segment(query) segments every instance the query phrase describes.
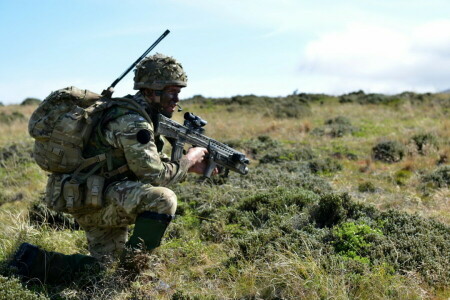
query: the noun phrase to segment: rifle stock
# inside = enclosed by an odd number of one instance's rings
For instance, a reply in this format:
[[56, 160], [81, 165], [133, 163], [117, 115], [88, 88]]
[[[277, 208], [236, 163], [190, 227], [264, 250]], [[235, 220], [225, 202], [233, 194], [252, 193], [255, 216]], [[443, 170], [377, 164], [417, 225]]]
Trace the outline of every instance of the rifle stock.
[[184, 144], [187, 144], [198, 147], [203, 147], [207, 149], [209, 153], [208, 160], [208, 165], [203, 176], [209, 178], [216, 166], [220, 166], [224, 168], [238, 173], [245, 176], [248, 172], [248, 167], [249, 161], [244, 154], [224, 144], [206, 136], [193, 129], [178, 123], [160, 114], [155, 134], [164, 136], [173, 139], [171, 159], [176, 162], [182, 157], [183, 153]]

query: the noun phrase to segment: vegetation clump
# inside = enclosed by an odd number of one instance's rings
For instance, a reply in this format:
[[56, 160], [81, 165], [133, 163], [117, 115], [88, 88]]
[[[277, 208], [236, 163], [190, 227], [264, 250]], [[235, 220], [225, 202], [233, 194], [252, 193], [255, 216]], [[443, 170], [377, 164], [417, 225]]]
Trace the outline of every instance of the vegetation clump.
[[363, 222], [357, 223], [351, 221], [342, 223], [334, 227], [332, 231], [333, 239], [332, 243], [336, 252], [340, 255], [352, 259], [365, 263], [369, 263], [370, 259], [366, 256], [368, 256], [367, 250], [371, 248], [377, 236], [383, 235], [380, 229], [371, 227]]
[[15, 111], [10, 114], [8, 114], [4, 112], [0, 112], [0, 123], [3, 123], [8, 124], [14, 121], [23, 121], [26, 119], [24, 115], [22, 113]]
[[24, 99], [20, 105], [24, 106], [31, 105], [38, 105], [43, 101], [37, 98], [34, 98], [30, 97], [25, 99]]
[[396, 184], [399, 185], [406, 185], [407, 181], [412, 177], [413, 173], [409, 170], [402, 169], [402, 170], [397, 171], [394, 175], [394, 179]]
[[21, 163], [32, 162], [32, 147], [33, 147], [32, 143], [18, 142], [19, 143], [14, 143], [8, 146], [0, 148], [0, 167], [5, 167], [8, 162], [12, 160], [17, 163]]
[[70, 214], [68, 214], [51, 210], [42, 202], [34, 202], [30, 208], [29, 213], [29, 218], [30, 224], [37, 226], [48, 226], [53, 229], [60, 230], [67, 229], [76, 230], [81, 229], [79, 225]]
[[280, 99], [275, 103], [273, 112], [273, 116], [280, 119], [285, 118], [297, 118], [295, 119], [303, 118], [310, 115], [311, 111], [310, 107], [307, 101], [300, 97], [295, 95], [291, 95]]
[[349, 103], [370, 104], [384, 104], [389, 102], [392, 101], [392, 98], [388, 96], [380, 94], [367, 94], [363, 92], [365, 91], [360, 90], [359, 91], [353, 92], [339, 96], [339, 102], [342, 103]]
[[414, 143], [415, 144], [418, 151], [421, 155], [426, 155], [425, 150], [427, 147], [431, 147], [438, 148], [438, 141], [437, 137], [433, 134], [429, 133], [420, 133], [422, 134], [417, 134], [412, 137], [411, 139]]
[[402, 160], [405, 154], [405, 149], [404, 145], [397, 141], [387, 140], [379, 143], [372, 148], [373, 159], [388, 163], [393, 163], [398, 162]]
[[338, 116], [338, 117], [331, 119], [326, 120], [323, 127], [319, 127], [314, 129], [310, 134], [321, 136], [327, 135], [334, 138], [339, 137], [343, 137], [344, 135], [351, 134], [358, 130], [354, 127], [353, 127], [349, 119], [342, 116]]
[[358, 186], [358, 190], [359, 192], [368, 193], [372, 193], [376, 192], [376, 187], [373, 183], [369, 181], [365, 181], [365, 182], [359, 184]]
[[269, 163], [278, 163], [288, 161], [307, 161], [311, 160], [315, 158], [315, 154], [311, 149], [307, 147], [291, 149], [286, 149], [278, 148], [280, 149], [275, 149], [269, 153], [265, 154], [260, 160], [260, 163], [266, 164]]
[[18, 278], [11, 278], [5, 277], [0, 275], [0, 299], [3, 300], [17, 299], [30, 300], [39, 300], [50, 299], [39, 293], [35, 293], [23, 287]]
[[268, 136], [264, 135], [252, 139], [246, 140], [232, 140], [224, 142], [231, 147], [235, 148], [240, 149], [248, 155], [255, 159], [259, 158], [266, 153], [273, 150], [281, 147], [283, 145], [279, 141], [275, 140]]
[[434, 171], [431, 173], [427, 175], [423, 176], [422, 181], [426, 184], [432, 187], [441, 188], [450, 187], [450, 165], [446, 165], [439, 167]]
[[317, 159], [311, 160], [308, 164], [309, 169], [314, 173], [318, 173], [325, 174], [333, 173], [339, 171], [341, 171], [343, 167], [342, 166], [337, 160], [328, 157], [324, 159]]

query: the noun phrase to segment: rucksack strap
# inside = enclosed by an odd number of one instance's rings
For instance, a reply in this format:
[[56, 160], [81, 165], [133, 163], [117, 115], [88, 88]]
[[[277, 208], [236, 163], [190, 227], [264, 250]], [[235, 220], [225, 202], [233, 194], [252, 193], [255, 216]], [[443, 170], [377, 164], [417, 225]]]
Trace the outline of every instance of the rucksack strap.
[[[88, 177], [92, 175], [104, 166], [106, 165], [108, 171], [100, 174], [106, 178], [110, 178], [129, 171], [128, 165], [126, 164], [112, 171], [112, 162], [113, 152], [117, 151], [117, 149], [112, 149], [111, 151], [88, 158], [83, 160], [82, 164], [74, 172], [71, 180], [80, 183], [84, 183]], [[132, 99], [124, 98], [116, 98], [108, 101], [100, 100], [86, 110], [91, 110], [91, 114], [94, 110], [99, 111], [103, 111], [109, 108], [116, 106], [136, 112], [143, 117], [151, 124], [152, 119], [141, 105]], [[96, 127], [99, 132], [99, 135], [103, 143], [107, 144], [107, 143], [101, 131], [104, 124], [112, 120], [103, 117], [99, 123], [101, 125]], [[87, 173], [81, 173], [81, 171], [94, 164], [98, 164]]]

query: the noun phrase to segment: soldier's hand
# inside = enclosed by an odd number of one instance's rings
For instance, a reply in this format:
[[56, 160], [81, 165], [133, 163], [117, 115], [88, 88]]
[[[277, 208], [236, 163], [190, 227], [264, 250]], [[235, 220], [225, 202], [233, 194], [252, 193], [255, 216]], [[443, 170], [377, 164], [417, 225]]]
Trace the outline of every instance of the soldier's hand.
[[[189, 172], [198, 174], [203, 175], [207, 166], [206, 156], [208, 153], [207, 149], [202, 147], [194, 147], [189, 149], [185, 156], [188, 160], [190, 164], [188, 171]], [[215, 168], [214, 172], [213, 170], [213, 175], [217, 174], [219, 169]]]

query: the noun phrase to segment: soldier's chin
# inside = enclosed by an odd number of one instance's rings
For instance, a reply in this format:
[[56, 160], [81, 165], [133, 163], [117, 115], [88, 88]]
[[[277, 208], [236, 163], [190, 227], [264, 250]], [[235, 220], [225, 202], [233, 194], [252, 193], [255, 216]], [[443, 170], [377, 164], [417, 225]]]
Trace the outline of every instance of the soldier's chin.
[[171, 118], [173, 115], [173, 111], [168, 111], [165, 110], [161, 111], [161, 114], [169, 118]]

